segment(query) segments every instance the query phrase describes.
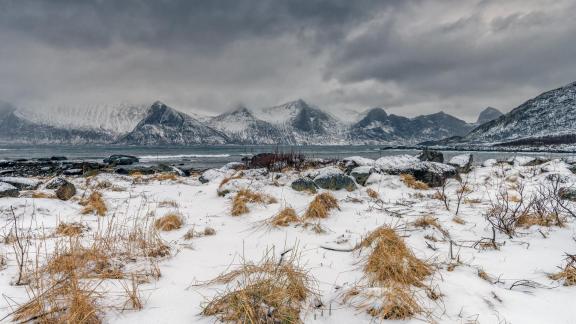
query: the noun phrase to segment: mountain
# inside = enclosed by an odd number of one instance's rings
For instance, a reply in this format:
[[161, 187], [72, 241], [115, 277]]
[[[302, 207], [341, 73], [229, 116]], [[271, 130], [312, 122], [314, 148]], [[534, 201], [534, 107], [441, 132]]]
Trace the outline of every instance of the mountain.
[[18, 109], [17, 113], [21, 118], [31, 122], [64, 129], [92, 129], [101, 130], [118, 135], [124, 134], [132, 130], [137, 124], [146, 114], [149, 105], [118, 104], [116, 105], [98, 105], [76, 106], [61, 106], [44, 109]]
[[173, 109], [158, 101], [153, 104], [148, 110], [146, 115], [136, 126], [133, 130], [119, 139], [116, 143], [147, 145], [172, 144], [184, 145], [193, 144], [224, 144], [230, 142], [229, 138], [223, 133], [206, 125], [198, 120], [188, 115]]
[[286, 136], [294, 138], [294, 142], [300, 144], [341, 144], [345, 143], [345, 136], [346, 128], [344, 124], [332, 115], [310, 105], [301, 99], [281, 105], [267, 108], [257, 111], [256, 117], [269, 123], [275, 126]]
[[576, 134], [576, 81], [563, 87], [545, 92], [534, 98], [527, 101], [503, 116], [479, 126], [464, 137], [460, 142], [467, 143], [499, 143], [508, 142], [525, 145], [533, 142], [558, 144], [564, 142], [575, 143], [574, 134]]
[[245, 107], [240, 107], [230, 112], [225, 113], [212, 118], [207, 121], [207, 125], [223, 133], [225, 133], [231, 143], [238, 144], [291, 144], [295, 143], [294, 137], [290, 134], [283, 132], [277, 127], [268, 122], [259, 119], [255, 117], [252, 111]]
[[495, 108], [491, 107], [487, 107], [480, 113], [476, 122], [477, 126], [488, 122], [498, 118], [504, 114], [499, 110]]
[[389, 115], [381, 108], [373, 108], [366, 113], [365, 117], [351, 127], [349, 134], [349, 140], [357, 144], [366, 143], [415, 143], [431, 139], [440, 139], [448, 136], [465, 135], [474, 127], [464, 121], [443, 112], [427, 115], [422, 115], [414, 118], [410, 118], [394, 115]]
[[35, 122], [24, 119], [13, 106], [5, 104], [0, 104], [0, 143], [13, 144], [93, 144], [110, 143], [115, 139], [114, 134], [103, 130], [93, 129], [72, 129], [62, 128]]

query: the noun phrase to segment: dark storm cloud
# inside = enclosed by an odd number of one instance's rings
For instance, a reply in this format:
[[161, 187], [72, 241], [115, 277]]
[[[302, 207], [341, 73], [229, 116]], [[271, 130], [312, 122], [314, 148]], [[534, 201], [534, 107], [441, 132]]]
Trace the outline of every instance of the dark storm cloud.
[[495, 106], [507, 110], [540, 92], [575, 80], [576, 28], [576, 0], [469, 0], [390, 0], [294, 0], [290, 1], [240, 0], [96, 0], [92, 1], [66, 0], [0, 0], [0, 99], [23, 105], [43, 107], [64, 104], [89, 104], [93, 102], [148, 101], [159, 99], [185, 107], [221, 111], [240, 101], [251, 106], [262, 106], [302, 97], [335, 112], [350, 109], [362, 110], [372, 106], [382, 106], [396, 113], [413, 115], [443, 110], [471, 119], [485, 106]]

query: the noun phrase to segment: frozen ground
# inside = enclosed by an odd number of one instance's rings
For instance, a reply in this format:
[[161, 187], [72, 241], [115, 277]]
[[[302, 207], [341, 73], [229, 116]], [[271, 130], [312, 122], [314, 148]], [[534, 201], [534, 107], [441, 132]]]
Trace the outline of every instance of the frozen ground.
[[[332, 210], [327, 218], [319, 221], [325, 233], [318, 233], [299, 224], [277, 228], [264, 225], [265, 221], [288, 205], [302, 216], [315, 195], [292, 190], [289, 184], [299, 176], [295, 171], [262, 175], [257, 172], [248, 172], [220, 187], [222, 180], [235, 174], [233, 170], [211, 173], [211, 182], [202, 184], [197, 176], [160, 179], [100, 174], [87, 183], [84, 177], [68, 178], [78, 189], [76, 197], [68, 201], [49, 198], [30, 198], [23, 191], [20, 198], [0, 198], [0, 234], [7, 239], [13, 231], [14, 217], [22, 235], [31, 236], [27, 266], [33, 267], [37, 256], [41, 263], [62, 236], [53, 234], [59, 223], [79, 222], [90, 228], [81, 235], [88, 241], [93, 233], [107, 226], [137, 226], [172, 212], [180, 213], [185, 221], [181, 229], [159, 234], [171, 248], [171, 256], [155, 258], [162, 277], [138, 286], [143, 305], [141, 310], [122, 310], [123, 302], [110, 303], [122, 299], [122, 286], [109, 279], [103, 286], [110, 295], [98, 300], [103, 312], [100, 316], [105, 323], [214, 323], [217, 318], [201, 316], [202, 306], [222, 289], [224, 285], [199, 285], [236, 266], [244, 260], [258, 261], [270, 249], [277, 255], [292, 248], [300, 254], [300, 263], [315, 279], [322, 306], [315, 307], [307, 300], [300, 319], [306, 323], [368, 323], [381, 321], [343, 301], [342, 294], [362, 280], [366, 251], [348, 251], [367, 234], [382, 225], [394, 227], [418, 258], [433, 264], [435, 271], [425, 282], [442, 296], [438, 299], [420, 298], [426, 313], [404, 321], [391, 321], [397, 323], [576, 323], [576, 288], [548, 278], [566, 264], [565, 256], [576, 252], [576, 233], [573, 218], [568, 216], [563, 226], [544, 226], [518, 227], [512, 238], [496, 231], [497, 250], [489, 246], [492, 229], [485, 216], [502, 192], [515, 204], [522, 188], [527, 197], [559, 178], [565, 188], [576, 184], [576, 178], [565, 163], [555, 160], [534, 166], [498, 164], [475, 168], [459, 182], [449, 179], [445, 189], [449, 210], [439, 196], [441, 188], [418, 190], [409, 188], [395, 175], [371, 174], [366, 186], [352, 191], [331, 191], [338, 200], [341, 210]], [[13, 285], [18, 273], [14, 243], [6, 239], [0, 246], [0, 255], [6, 262], [0, 266], [0, 316], [6, 323], [14, 320], [10, 314], [29, 299], [27, 287]], [[232, 201], [236, 190], [244, 188], [274, 196], [278, 202], [270, 204], [249, 204], [250, 213], [231, 217]], [[105, 216], [83, 214], [79, 199], [95, 190], [101, 191], [108, 210]], [[433, 227], [417, 227], [412, 223], [424, 216], [435, 217], [443, 230]], [[189, 230], [203, 231], [207, 226], [216, 230], [215, 235], [184, 239]], [[367, 193], [368, 187], [379, 193], [381, 200], [370, 198]], [[459, 195], [462, 203], [456, 220], [455, 211]], [[51, 190], [38, 190], [51, 195]]]

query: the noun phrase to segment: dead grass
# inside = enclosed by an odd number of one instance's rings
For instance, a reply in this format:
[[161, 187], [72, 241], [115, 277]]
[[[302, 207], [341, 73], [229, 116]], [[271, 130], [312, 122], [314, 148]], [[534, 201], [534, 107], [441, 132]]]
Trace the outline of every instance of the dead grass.
[[546, 227], [550, 227], [554, 226], [563, 227], [565, 222], [565, 220], [560, 216], [556, 214], [552, 213], [545, 214], [527, 213], [523, 213], [516, 219], [516, 225], [525, 228], [529, 228], [535, 225]]
[[36, 198], [40, 199], [42, 198], [49, 199], [53, 199], [57, 197], [53, 194], [39, 191], [34, 191], [31, 196], [32, 198]]
[[228, 183], [232, 180], [235, 179], [239, 179], [243, 177], [244, 173], [241, 171], [229, 177], [225, 177], [221, 182], [219, 185], [219, 189], [223, 187], [224, 185]]
[[154, 225], [154, 226], [157, 230], [164, 231], [171, 231], [176, 230], [181, 228], [183, 224], [183, 216], [178, 213], [169, 213], [155, 220]]
[[197, 237], [207, 236], [211, 236], [216, 235], [216, 230], [210, 227], [206, 227], [203, 231], [199, 232], [195, 231], [195, 229], [193, 228], [189, 230], [184, 234], [183, 238], [186, 240], [190, 240]]
[[386, 227], [380, 227], [371, 233], [360, 243], [359, 247], [372, 247], [372, 251], [367, 260], [364, 270], [370, 278], [372, 283], [387, 284], [394, 283], [414, 286], [419, 287], [423, 286], [423, 280], [432, 273], [432, 269], [429, 264], [417, 258], [392, 228]]
[[161, 201], [158, 203], [158, 207], [168, 207], [177, 208], [179, 207], [177, 202], [173, 200], [163, 200], [165, 201]]
[[314, 200], [310, 203], [304, 215], [303, 219], [320, 219], [327, 218], [330, 210], [335, 209], [339, 209], [339, 205], [337, 200], [332, 194], [328, 192], [324, 192], [315, 196]]
[[268, 254], [257, 264], [244, 262], [239, 268], [219, 276], [206, 284], [227, 284], [226, 289], [210, 299], [204, 307], [202, 313], [206, 316], [214, 316], [219, 320], [224, 322], [245, 323], [301, 323], [300, 314], [305, 305], [306, 301], [316, 294], [313, 288], [314, 281], [310, 275], [298, 265], [297, 255], [293, 253], [287, 258], [281, 257], [278, 261]]
[[425, 183], [421, 181], [417, 180], [416, 180], [414, 176], [410, 174], [400, 174], [400, 179], [407, 187], [418, 190], [425, 190], [429, 189], [429, 186]]
[[82, 214], [88, 214], [95, 213], [100, 216], [104, 216], [107, 211], [107, 207], [100, 193], [94, 190], [87, 199], [80, 200], [80, 205], [85, 206], [82, 210]]
[[459, 216], [454, 216], [452, 219], [453, 222], [457, 224], [463, 225], [466, 224], [466, 221], [462, 218]]
[[177, 180], [177, 176], [175, 173], [167, 172], [164, 172], [160, 173], [156, 173], [150, 177], [150, 180], [165, 181], [172, 181]]
[[269, 195], [254, 192], [248, 189], [241, 189], [236, 195], [233, 200], [232, 204], [231, 215], [234, 216], [238, 216], [249, 212], [248, 203], [272, 204], [278, 202], [275, 198]]
[[369, 188], [365, 190], [367, 191], [366, 192], [369, 197], [375, 200], [379, 200], [380, 198], [380, 197], [379, 193], [374, 190], [370, 188]]
[[576, 286], [576, 256], [572, 255], [568, 255], [567, 260], [568, 260], [566, 266], [562, 267], [560, 272], [549, 275], [549, 278], [556, 281], [563, 281], [564, 286]]
[[288, 226], [292, 223], [298, 223], [300, 220], [295, 211], [293, 208], [287, 207], [282, 210], [274, 216], [268, 221], [270, 225], [275, 226], [280, 226], [284, 227]]
[[77, 236], [81, 234], [85, 229], [85, 226], [79, 223], [59, 223], [58, 227], [56, 228], [55, 232], [57, 235], [70, 236]]
[[444, 229], [438, 221], [438, 219], [434, 217], [429, 215], [425, 215], [425, 216], [420, 217], [412, 223], [412, 225], [418, 228], [426, 228], [431, 227], [436, 229], [441, 232], [444, 236], [448, 236], [448, 233], [446, 229]]

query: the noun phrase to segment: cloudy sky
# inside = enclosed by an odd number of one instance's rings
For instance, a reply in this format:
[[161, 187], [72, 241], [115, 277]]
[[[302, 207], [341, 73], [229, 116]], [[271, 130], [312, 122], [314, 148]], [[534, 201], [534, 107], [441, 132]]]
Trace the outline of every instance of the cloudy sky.
[[207, 112], [225, 111], [240, 103], [253, 107], [262, 107], [302, 98], [334, 113], [380, 106], [392, 113], [411, 116], [442, 110], [471, 121], [483, 107], [493, 106], [505, 111], [542, 92], [576, 80], [576, 0], [374, 0], [294, 0], [290, 1], [246, 0], [83, 0], [0, 0], [0, 99], [22, 107], [41, 109], [61, 105], [113, 104], [119, 102], [143, 103], [160, 100], [183, 110], [197, 109]]

